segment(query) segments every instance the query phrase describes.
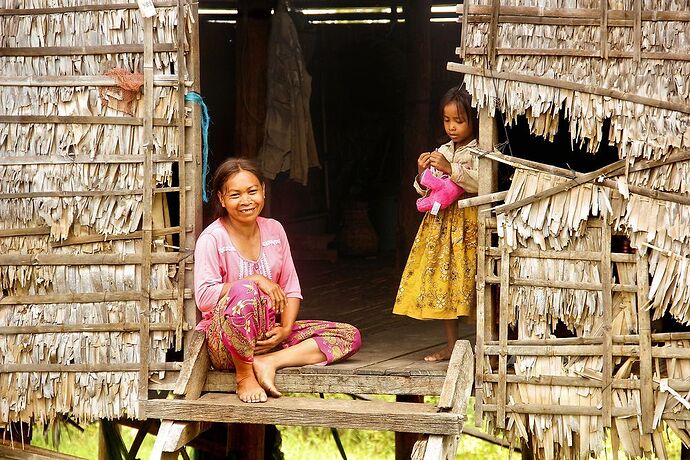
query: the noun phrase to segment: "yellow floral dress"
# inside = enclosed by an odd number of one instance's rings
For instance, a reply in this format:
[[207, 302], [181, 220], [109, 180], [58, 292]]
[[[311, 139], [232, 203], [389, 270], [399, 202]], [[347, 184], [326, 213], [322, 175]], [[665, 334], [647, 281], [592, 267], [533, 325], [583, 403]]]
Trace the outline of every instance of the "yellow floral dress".
[[[474, 316], [476, 293], [475, 285], [477, 233], [477, 208], [473, 207], [460, 209], [454, 204], [439, 212], [437, 216], [426, 213], [417, 233], [404, 270], [394, 306], [393, 313], [407, 316], [417, 319], [455, 319], [460, 316]], [[463, 147], [454, 150], [452, 141], [438, 149], [451, 163], [453, 171], [450, 177], [467, 191], [463, 197], [477, 192], [476, 158], [466, 151], [466, 147], [475, 146], [477, 142], [474, 141]], [[415, 182], [415, 186], [421, 194], [422, 191]]]

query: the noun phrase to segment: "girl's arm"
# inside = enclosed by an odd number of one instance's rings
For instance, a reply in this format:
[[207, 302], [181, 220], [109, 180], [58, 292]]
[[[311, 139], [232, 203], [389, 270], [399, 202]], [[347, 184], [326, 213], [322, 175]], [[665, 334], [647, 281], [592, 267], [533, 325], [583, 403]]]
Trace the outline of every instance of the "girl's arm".
[[468, 162], [458, 162], [451, 163], [451, 173], [450, 177], [452, 181], [461, 186], [468, 193], [478, 193], [478, 172], [475, 164], [476, 162], [475, 158], [470, 158]]

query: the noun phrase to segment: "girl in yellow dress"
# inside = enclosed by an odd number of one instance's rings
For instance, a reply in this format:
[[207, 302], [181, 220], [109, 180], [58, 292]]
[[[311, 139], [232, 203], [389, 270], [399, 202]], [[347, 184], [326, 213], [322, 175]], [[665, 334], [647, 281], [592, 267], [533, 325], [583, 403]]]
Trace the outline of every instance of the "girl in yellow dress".
[[[414, 241], [401, 281], [392, 313], [409, 316], [416, 319], [442, 319], [448, 346], [425, 357], [425, 361], [437, 361], [449, 359], [454, 345], [458, 338], [458, 317], [471, 315], [475, 306], [475, 286], [477, 231], [477, 207], [460, 208], [454, 203], [434, 215], [427, 211], [424, 217]], [[418, 174], [413, 185], [421, 196], [427, 192], [418, 181], [424, 169], [433, 167], [441, 174], [446, 174], [466, 191], [462, 198], [475, 195], [478, 189], [477, 158], [466, 149], [476, 146], [478, 127], [476, 112], [471, 106], [471, 97], [462, 85], [450, 89], [443, 97], [440, 105], [445, 131], [451, 140], [432, 152], [422, 153], [418, 159]]]

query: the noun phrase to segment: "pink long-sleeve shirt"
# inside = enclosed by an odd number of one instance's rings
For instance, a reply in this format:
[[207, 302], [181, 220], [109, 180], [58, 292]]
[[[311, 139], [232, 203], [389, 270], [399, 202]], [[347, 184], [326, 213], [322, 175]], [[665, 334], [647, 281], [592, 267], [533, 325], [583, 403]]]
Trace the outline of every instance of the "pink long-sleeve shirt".
[[261, 250], [258, 259], [254, 261], [248, 260], [241, 256], [234, 246], [220, 219], [213, 222], [202, 232], [196, 242], [194, 267], [195, 297], [197, 306], [202, 313], [202, 319], [195, 329], [204, 331], [208, 328], [213, 309], [219, 300], [224, 283], [231, 283], [256, 273], [263, 275], [280, 285], [288, 298], [302, 298], [300, 285], [291, 254], [286, 234], [281, 224], [275, 220], [258, 216], [257, 220], [261, 237]]

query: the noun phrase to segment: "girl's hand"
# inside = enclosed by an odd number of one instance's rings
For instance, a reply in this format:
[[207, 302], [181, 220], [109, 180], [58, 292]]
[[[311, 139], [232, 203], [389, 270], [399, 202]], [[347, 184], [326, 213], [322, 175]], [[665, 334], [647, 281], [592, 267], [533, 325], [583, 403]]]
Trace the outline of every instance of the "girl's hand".
[[429, 167], [431, 158], [431, 152], [424, 152], [419, 156], [418, 161], [418, 174], [421, 175], [423, 171]]
[[287, 302], [287, 298], [282, 288], [276, 283], [262, 275], [256, 274], [246, 278], [255, 282], [261, 291], [271, 299], [273, 307], [277, 314], [281, 314]]
[[254, 353], [257, 354], [262, 354], [268, 352], [277, 346], [283, 341], [287, 338], [291, 331], [284, 327], [280, 325], [276, 325], [266, 333], [267, 338], [264, 340], [260, 340], [256, 342]]
[[451, 165], [447, 159], [439, 151], [435, 151], [430, 153], [430, 165], [434, 167], [438, 170], [446, 174], [452, 174], [452, 170]]

